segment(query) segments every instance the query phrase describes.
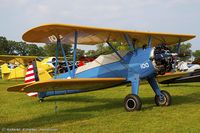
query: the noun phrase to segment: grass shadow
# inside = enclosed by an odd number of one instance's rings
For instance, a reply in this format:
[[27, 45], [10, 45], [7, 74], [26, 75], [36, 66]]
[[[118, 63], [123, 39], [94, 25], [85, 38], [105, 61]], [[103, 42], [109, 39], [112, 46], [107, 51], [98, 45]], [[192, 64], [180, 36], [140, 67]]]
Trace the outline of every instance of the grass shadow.
[[71, 96], [67, 95], [69, 96], [63, 97], [53, 97], [49, 98], [51, 97], [45, 99], [45, 102], [53, 102], [57, 101], [60, 102], [58, 101], [63, 102], [87, 102], [85, 103], [94, 102], [99, 102], [97, 103], [101, 102], [99, 103], [114, 102], [115, 100], [119, 100], [120, 99], [122, 102], [123, 98], [121, 99], [119, 98], [113, 98], [115, 99], [111, 98], [99, 98], [96, 96], [88, 96], [84, 95], [74, 96], [75, 95]]
[[68, 96], [56, 97], [58, 96], [54, 97], [46, 97], [44, 101], [45, 102], [56, 102], [54, 101], [63, 102], [96, 102], [97, 98], [98, 97], [92, 96], [82, 96], [78, 95], [80, 96], [76, 96], [72, 95], [74, 96], [66, 95]]
[[[3, 123], [0, 126], [0, 127], [7, 128], [37, 128], [47, 126], [51, 127], [51, 125], [66, 122], [71, 122], [75, 121], [86, 120], [96, 117], [98, 117], [102, 112], [111, 110], [116, 109], [123, 108], [123, 98], [97, 98], [94, 96], [77, 96], [79, 97], [73, 96], [71, 96], [66, 98], [60, 97], [61, 98], [58, 97], [46, 100], [46, 102], [62, 101], [79, 102], [95, 102], [91, 104], [93, 105], [83, 106], [85, 107], [70, 108], [58, 111], [57, 114], [53, 113], [50, 114], [48, 113], [44, 115], [28, 120], [22, 120], [13, 122]], [[190, 93], [192, 94], [184, 95], [178, 95], [172, 96], [172, 106], [174, 106], [184, 104], [199, 104], [200, 102], [200, 93]], [[143, 97], [145, 98], [141, 98], [143, 105], [144, 105], [142, 109], [143, 111], [148, 110], [152, 110], [152, 109], [157, 106], [154, 104], [154, 97]], [[97, 111], [99, 112], [97, 113], [93, 113]]]
[[[185, 95], [176, 95], [172, 96], [172, 106], [180, 105], [185, 104], [192, 104], [190, 103], [195, 104], [200, 104], [200, 92], [196, 92], [198, 93], [192, 93]], [[155, 103], [154, 101], [154, 97], [146, 97], [141, 99], [142, 101], [142, 103], [146, 104], [150, 104]], [[145, 108], [148, 109], [148, 107]]]
[[185, 95], [180, 95], [174, 96], [171, 98], [173, 98], [172, 100], [173, 104], [172, 102], [173, 105], [188, 104], [192, 103], [193, 104], [200, 104], [200, 92], [198, 93], [192, 93]]
[[194, 88], [200, 87], [200, 85], [192, 84], [180, 84], [176, 83], [178, 84], [171, 84], [167, 85], [169, 84], [164, 85], [164, 84], [161, 86], [166, 87], [167, 87], [171, 89], [175, 89], [171, 87], [196, 87]]
[[4, 123], [0, 125], [0, 127], [5, 128], [35, 128], [44, 127], [45, 125], [49, 125], [50, 128], [52, 124], [56, 124], [68, 121], [68, 122], [76, 120], [83, 120], [87, 119], [92, 118], [92, 115], [90, 114], [86, 114], [70, 112], [69, 113], [61, 112], [63, 113], [53, 114], [45, 115], [35, 118], [34, 118], [30, 120], [22, 120], [14, 122], [8, 123]]
[[[85, 97], [81, 97], [82, 101], [84, 99], [86, 100], [83, 102], [88, 102], [97, 101], [102, 103], [96, 103], [92, 105], [87, 105], [89, 106], [68, 109], [60, 110], [56, 113], [45, 115], [35, 118], [28, 120], [22, 120], [14, 122], [5, 123], [1, 124], [0, 128], [1, 127], [6, 128], [37, 128], [42, 127], [46, 125], [49, 126], [53, 124], [56, 124], [64, 122], [70, 122], [74, 121], [87, 120], [92, 118], [97, 117], [97, 113], [96, 115], [93, 111], [97, 111], [100, 113], [104, 111], [123, 107], [122, 106], [122, 102], [120, 98], [118, 99], [96, 99], [93, 97], [87, 97], [87, 101]], [[80, 99], [76, 97], [72, 97], [65, 99], [61, 98], [60, 100], [62, 101], [69, 100], [74, 102], [78, 101], [75, 99]], [[49, 101], [46, 102], [52, 102], [53, 100], [53, 99]], [[54, 101], [57, 99], [59, 101], [57, 97]]]

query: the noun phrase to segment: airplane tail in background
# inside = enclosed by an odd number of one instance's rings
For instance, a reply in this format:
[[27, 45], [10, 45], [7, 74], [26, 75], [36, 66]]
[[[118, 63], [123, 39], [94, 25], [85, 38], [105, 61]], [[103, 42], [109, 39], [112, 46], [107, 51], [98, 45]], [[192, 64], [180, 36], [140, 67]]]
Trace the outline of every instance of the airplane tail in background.
[[[25, 77], [25, 83], [31, 83], [39, 81], [45, 81], [50, 79], [53, 77], [50, 74], [50, 73], [53, 68], [49, 65], [45, 63], [40, 63], [42, 62], [36, 61], [35, 60], [28, 66], [27, 71]], [[29, 96], [36, 96], [39, 94], [36, 92], [30, 92], [26, 94]]]
[[[31, 61], [33, 62], [28, 66], [25, 77], [25, 83], [31, 83], [35, 82], [39, 80], [37, 73], [37, 68], [35, 64], [36, 64], [35, 61]], [[37, 92], [30, 92], [26, 94], [29, 96], [35, 97], [39, 94]]]
[[1, 69], [2, 79], [8, 79], [9, 76], [11, 71], [10, 70], [8, 67], [9, 66], [5, 63], [6, 64], [1, 65]]

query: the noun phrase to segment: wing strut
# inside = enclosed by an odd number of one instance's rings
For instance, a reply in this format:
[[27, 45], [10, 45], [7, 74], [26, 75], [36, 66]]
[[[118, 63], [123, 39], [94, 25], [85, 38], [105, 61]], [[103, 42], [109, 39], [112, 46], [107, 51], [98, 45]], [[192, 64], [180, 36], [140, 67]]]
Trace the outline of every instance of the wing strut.
[[58, 56], [59, 44], [60, 44], [59, 41], [61, 40], [57, 39], [56, 50], [56, 60], [55, 64], [54, 77], [56, 80], [57, 76], [57, 72], [58, 60]]
[[129, 34], [124, 34], [124, 37], [129, 46], [129, 47], [132, 51], [134, 48], [133, 43], [132, 45], [131, 40], [129, 36], [127, 35]]
[[60, 38], [57, 38], [56, 52], [56, 61], [54, 74], [55, 76], [54, 77], [56, 80], [57, 76], [57, 71], [58, 61], [58, 57], [59, 47], [61, 47], [61, 49], [65, 62], [66, 65], [69, 73], [70, 77], [72, 77], [72, 75], [69, 67], [68, 60], [67, 60], [65, 52], [63, 46], [62, 46]]
[[63, 56], [64, 56], [65, 63], [67, 67], [70, 77], [72, 76], [68, 62], [68, 60], [67, 60], [65, 52], [63, 47], [61, 43], [61, 42], [60, 40], [60, 44]]
[[178, 44], [177, 42], [177, 47], [176, 52], [179, 56], [180, 52], [181, 39], [180, 38]]
[[76, 54], [77, 48], [77, 43], [78, 37], [78, 33], [76, 30], [74, 33], [74, 44], [73, 57], [73, 68], [72, 75], [73, 73], [72, 78], [76, 77], [75, 76], [75, 70], [76, 60], [76, 56], [77, 52]]
[[116, 49], [112, 46], [110, 42], [107, 41], [107, 43], [111, 48], [118, 56], [122, 61], [124, 61], [123, 57], [118, 53]]
[[152, 36], [149, 36], [148, 41], [148, 47], [151, 47], [152, 43]]

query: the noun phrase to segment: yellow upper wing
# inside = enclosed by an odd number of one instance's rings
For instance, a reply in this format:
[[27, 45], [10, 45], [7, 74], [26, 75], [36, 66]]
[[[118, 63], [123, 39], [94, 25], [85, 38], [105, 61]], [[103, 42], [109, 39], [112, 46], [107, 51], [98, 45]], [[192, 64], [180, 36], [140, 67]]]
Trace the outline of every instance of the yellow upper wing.
[[0, 60], [0, 65], [4, 64], [5, 62], [2, 60]]
[[52, 36], [57, 36], [55, 37], [61, 36], [63, 37], [62, 41], [69, 44], [74, 43], [74, 31], [78, 31], [78, 44], [93, 45], [106, 42], [106, 41], [110, 41], [125, 42], [124, 35], [125, 34], [126, 34], [132, 39], [136, 40], [137, 45], [140, 46], [147, 44], [149, 36], [152, 36], [152, 45], [155, 46], [161, 43], [164, 43], [168, 45], [174, 44], [179, 42], [179, 41], [183, 42], [191, 39], [195, 37], [195, 35], [183, 34], [173, 34], [163, 33], [149, 32], [145, 32], [130, 30], [108, 29], [110, 28], [100, 28], [85, 26], [70, 25], [64, 24], [46, 24], [48, 25], [44, 25], [36, 27], [26, 32], [23, 36], [23, 40], [30, 42], [47, 43], [53, 42], [52, 41]]
[[37, 58], [37, 56], [22, 56], [8, 55], [0, 55], [0, 61], [6, 63], [20, 64], [24, 65]]

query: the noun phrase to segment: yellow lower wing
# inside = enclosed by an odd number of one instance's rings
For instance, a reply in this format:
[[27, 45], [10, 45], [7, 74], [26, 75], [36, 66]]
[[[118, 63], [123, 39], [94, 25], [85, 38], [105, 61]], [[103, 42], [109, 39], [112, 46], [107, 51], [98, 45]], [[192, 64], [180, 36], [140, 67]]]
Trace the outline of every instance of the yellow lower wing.
[[20, 90], [21, 89], [29, 85], [33, 84], [34, 83], [23, 83], [25, 84], [21, 84], [13, 86], [8, 88], [7, 91], [14, 92], [19, 92]]
[[8, 88], [7, 91], [16, 92], [42, 92], [51, 91], [70, 90], [95, 90], [102, 89], [114, 86], [119, 85], [126, 81], [126, 79], [124, 78], [79, 78], [77, 79], [66, 79], [52, 80], [41, 82], [37, 82], [28, 84], [24, 84], [13, 86]]
[[184, 72], [174, 72], [176, 73], [172, 73], [164, 75], [157, 76], [157, 81], [160, 82], [171, 79], [176, 78], [183, 77], [181, 76], [186, 76], [190, 73]]

